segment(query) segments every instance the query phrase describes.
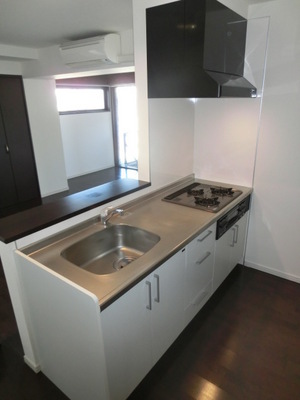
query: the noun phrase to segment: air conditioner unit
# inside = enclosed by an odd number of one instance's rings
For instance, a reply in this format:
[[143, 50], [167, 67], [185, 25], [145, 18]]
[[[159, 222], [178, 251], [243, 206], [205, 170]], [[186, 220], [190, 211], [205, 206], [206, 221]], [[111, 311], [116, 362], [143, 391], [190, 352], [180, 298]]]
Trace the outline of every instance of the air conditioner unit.
[[60, 52], [62, 57], [63, 63], [71, 67], [82, 66], [95, 65], [103, 63], [110, 64], [119, 63], [120, 45], [120, 36], [117, 34], [105, 34], [107, 35], [98, 36], [81, 40], [72, 41], [64, 43], [60, 46]]

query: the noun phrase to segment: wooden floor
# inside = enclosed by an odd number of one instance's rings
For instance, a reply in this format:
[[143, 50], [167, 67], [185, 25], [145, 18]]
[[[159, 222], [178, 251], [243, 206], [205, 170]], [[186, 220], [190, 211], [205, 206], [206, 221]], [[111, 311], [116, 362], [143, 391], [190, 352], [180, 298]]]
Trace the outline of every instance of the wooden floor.
[[[238, 266], [207, 304], [129, 398], [131, 400], [253, 400], [295, 400], [300, 398], [300, 285], [248, 268]], [[41, 374], [36, 375], [23, 363], [22, 352], [10, 306], [3, 282], [3, 277], [0, 273], [1, 286], [0, 323], [2, 343], [0, 350], [0, 400], [62, 400], [67, 398]]]

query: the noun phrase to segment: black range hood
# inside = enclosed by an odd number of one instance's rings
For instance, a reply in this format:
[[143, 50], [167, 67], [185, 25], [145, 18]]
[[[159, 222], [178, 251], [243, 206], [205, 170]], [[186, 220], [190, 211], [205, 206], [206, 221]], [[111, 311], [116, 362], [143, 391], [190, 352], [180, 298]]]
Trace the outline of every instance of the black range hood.
[[244, 67], [247, 27], [247, 20], [222, 4], [215, 0], [206, 0], [205, 25], [203, 60], [203, 66], [204, 70], [218, 85], [218, 92], [219, 97], [256, 97], [257, 90], [244, 76]]
[[247, 20], [216, 0], [183, 0], [152, 7], [146, 9], [147, 27], [147, 58], [148, 98], [206, 98], [229, 97], [256, 97], [256, 89], [244, 76], [245, 55], [247, 28]]

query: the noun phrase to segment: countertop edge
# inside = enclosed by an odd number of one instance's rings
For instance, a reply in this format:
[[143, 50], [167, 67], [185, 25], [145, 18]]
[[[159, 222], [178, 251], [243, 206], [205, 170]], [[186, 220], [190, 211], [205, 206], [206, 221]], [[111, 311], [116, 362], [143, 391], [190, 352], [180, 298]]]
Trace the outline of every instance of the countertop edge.
[[151, 182], [129, 179], [120, 179], [86, 190], [80, 192], [54, 201], [50, 203], [38, 206], [0, 219], [0, 241], [7, 244], [43, 229], [51, 226], [97, 207], [150, 186]]

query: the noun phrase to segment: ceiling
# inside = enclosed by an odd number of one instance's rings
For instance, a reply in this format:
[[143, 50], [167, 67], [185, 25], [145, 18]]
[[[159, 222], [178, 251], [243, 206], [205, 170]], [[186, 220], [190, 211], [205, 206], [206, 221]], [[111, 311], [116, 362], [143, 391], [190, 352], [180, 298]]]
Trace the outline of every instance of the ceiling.
[[[53, 45], [57, 45], [66, 41], [75, 40], [111, 32], [120, 32], [132, 29], [132, 0], [0, 0], [0, 44], [38, 48], [47, 47]], [[264, 3], [272, 0], [246, 0], [248, 4]]]
[[110, 32], [119, 32], [132, 29], [132, 0], [0, 0], [0, 44], [38, 48], [46, 47], [67, 41], [80, 39]]

